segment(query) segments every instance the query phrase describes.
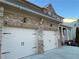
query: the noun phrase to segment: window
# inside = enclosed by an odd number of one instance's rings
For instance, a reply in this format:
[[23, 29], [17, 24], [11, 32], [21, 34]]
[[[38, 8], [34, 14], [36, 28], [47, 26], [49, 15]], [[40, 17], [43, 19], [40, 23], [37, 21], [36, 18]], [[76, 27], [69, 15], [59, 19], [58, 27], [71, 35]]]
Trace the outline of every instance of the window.
[[21, 42], [21, 46], [24, 46], [24, 42]]
[[48, 12], [48, 15], [51, 16], [52, 15], [51, 12]]

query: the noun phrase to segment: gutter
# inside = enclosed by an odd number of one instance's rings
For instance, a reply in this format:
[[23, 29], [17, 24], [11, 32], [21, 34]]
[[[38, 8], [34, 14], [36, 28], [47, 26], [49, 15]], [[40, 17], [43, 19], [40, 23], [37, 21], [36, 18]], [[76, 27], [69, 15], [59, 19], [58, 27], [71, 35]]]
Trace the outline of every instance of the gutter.
[[2, 0], [4, 1], [1, 0], [0, 2], [4, 3], [5, 4], [6, 4], [19, 8], [23, 10], [28, 11], [35, 14], [45, 17], [46, 17], [55, 21], [59, 22], [60, 23], [62, 22], [58, 20], [54, 20], [56, 18], [53, 18], [43, 14], [32, 10], [24, 7], [22, 7], [13, 3], [6, 1]]

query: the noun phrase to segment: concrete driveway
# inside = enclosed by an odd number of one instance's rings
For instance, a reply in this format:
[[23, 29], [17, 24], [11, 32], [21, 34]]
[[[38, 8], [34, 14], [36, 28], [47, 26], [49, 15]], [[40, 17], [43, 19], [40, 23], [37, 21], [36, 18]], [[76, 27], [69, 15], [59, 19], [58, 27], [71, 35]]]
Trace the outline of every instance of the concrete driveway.
[[22, 58], [23, 59], [79, 59], [79, 48], [77, 47], [66, 46], [56, 49], [51, 50], [46, 52], [43, 54], [38, 55], [34, 55]]

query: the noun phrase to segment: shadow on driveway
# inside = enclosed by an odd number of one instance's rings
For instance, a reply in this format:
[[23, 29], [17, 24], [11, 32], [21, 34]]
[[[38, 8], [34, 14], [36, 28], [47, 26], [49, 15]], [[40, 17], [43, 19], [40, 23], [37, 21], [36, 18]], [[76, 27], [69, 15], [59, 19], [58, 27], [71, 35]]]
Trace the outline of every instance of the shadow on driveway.
[[22, 58], [20, 59], [79, 59], [79, 47], [66, 46], [64, 46], [64, 47], [50, 50], [51, 51], [48, 51], [43, 54], [38, 55], [34, 55]]

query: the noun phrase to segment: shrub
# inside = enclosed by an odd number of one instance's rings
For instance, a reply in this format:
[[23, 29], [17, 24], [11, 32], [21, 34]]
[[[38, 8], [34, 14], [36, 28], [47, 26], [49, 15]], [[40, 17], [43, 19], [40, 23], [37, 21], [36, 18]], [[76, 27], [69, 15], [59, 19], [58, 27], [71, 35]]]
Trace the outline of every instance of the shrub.
[[79, 28], [77, 26], [76, 31], [76, 39], [75, 40], [78, 45], [79, 45]]

